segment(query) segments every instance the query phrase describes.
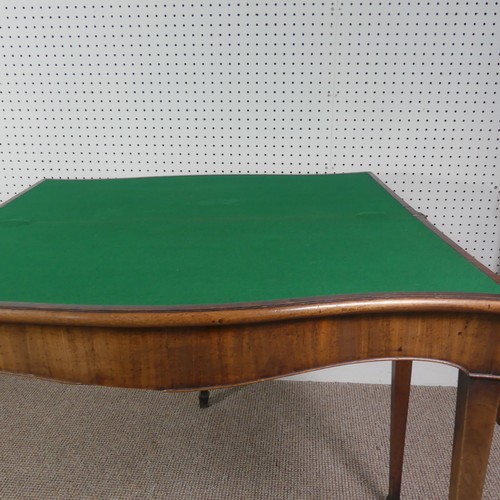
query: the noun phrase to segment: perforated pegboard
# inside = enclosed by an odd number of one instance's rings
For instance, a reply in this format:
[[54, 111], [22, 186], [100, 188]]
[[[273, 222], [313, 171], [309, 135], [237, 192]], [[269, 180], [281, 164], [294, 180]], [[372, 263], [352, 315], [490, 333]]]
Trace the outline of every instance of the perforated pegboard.
[[290, 2], [117, 2], [2, 0], [0, 4], [0, 199], [7, 199], [40, 178], [113, 177], [173, 174], [240, 173], [313, 173], [372, 170], [439, 227], [491, 268], [500, 267], [498, 223], [499, 210], [498, 135], [500, 112], [497, 100], [499, 47], [498, 2], [383, 2]]
[[32, 2], [9, 2], [2, 11], [2, 42], [3, 156], [1, 165], [9, 187], [3, 194], [8, 195], [30, 181], [29, 176], [88, 177], [172, 174], [180, 172], [198, 174], [211, 173], [324, 171], [329, 161], [331, 108], [328, 94], [331, 86], [332, 58], [332, 14], [330, 3], [212, 2], [123, 3], [119, 1], [96, 3], [45, 0], [34, 6]]

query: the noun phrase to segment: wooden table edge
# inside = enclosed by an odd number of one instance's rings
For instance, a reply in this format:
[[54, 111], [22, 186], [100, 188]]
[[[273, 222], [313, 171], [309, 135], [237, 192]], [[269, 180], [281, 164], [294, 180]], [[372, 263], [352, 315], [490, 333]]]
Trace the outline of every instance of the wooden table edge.
[[471, 313], [500, 314], [500, 294], [418, 293], [381, 293], [362, 295], [339, 295], [299, 299], [244, 303], [163, 307], [159, 306], [110, 306], [76, 305], [0, 302], [0, 322], [54, 325], [73, 325], [103, 327], [171, 327], [229, 325], [299, 319], [305, 319], [345, 315], [388, 313], [454, 312]]

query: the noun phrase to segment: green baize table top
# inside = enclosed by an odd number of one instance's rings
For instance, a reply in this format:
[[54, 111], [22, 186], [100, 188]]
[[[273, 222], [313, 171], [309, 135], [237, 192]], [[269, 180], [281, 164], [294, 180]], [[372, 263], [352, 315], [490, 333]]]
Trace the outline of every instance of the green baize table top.
[[282, 300], [352, 294], [431, 292], [448, 292], [500, 294], [500, 286], [429, 229], [367, 173], [357, 174], [193, 176], [95, 180], [46, 180], [0, 208], [0, 302], [111, 306], [173, 306], [221, 304]]

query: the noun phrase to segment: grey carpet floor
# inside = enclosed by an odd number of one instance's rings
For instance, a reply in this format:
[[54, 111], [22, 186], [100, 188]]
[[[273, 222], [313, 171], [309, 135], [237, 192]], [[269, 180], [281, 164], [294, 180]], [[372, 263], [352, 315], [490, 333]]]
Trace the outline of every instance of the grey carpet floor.
[[[217, 391], [211, 394], [211, 408], [201, 410], [197, 407], [197, 393], [171, 393], [66, 385], [20, 377], [0, 375], [0, 499], [157, 499], [188, 500], [283, 499], [383, 499], [387, 492], [388, 461], [389, 387], [372, 385], [276, 381]], [[455, 390], [450, 388], [429, 388], [415, 387], [412, 392], [402, 499], [446, 499], [447, 494], [453, 427]], [[500, 433], [497, 425], [484, 498], [488, 500], [500, 500]]]

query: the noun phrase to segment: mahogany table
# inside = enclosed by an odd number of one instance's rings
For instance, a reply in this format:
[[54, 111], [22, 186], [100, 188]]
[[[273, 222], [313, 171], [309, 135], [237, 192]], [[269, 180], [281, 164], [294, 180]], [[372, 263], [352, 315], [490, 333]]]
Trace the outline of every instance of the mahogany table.
[[481, 498], [500, 395], [500, 288], [497, 277], [451, 242], [368, 173], [292, 176], [198, 176], [103, 180], [46, 180], [0, 207], [0, 370], [75, 383], [164, 390], [206, 390], [258, 381], [340, 364], [376, 360], [393, 360], [393, 368], [389, 499], [399, 498], [412, 359], [429, 360], [450, 364], [460, 369], [449, 498], [468, 500]]

